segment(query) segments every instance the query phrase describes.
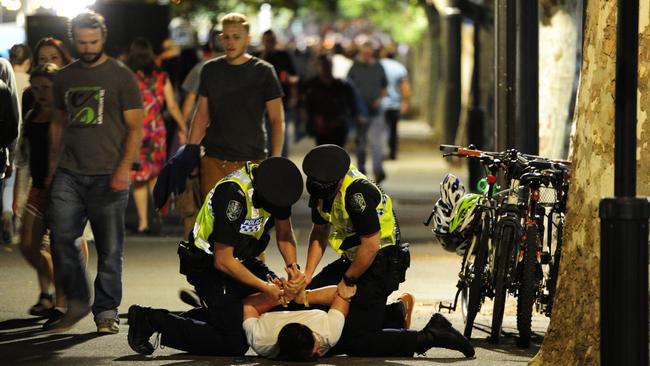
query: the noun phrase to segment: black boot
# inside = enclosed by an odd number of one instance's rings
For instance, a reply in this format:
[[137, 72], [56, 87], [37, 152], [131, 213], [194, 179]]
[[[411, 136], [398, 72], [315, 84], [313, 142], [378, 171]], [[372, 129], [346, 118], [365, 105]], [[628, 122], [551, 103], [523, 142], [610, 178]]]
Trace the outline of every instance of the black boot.
[[137, 305], [133, 305], [129, 308], [128, 315], [128, 322], [129, 326], [128, 335], [128, 342], [130, 347], [136, 352], [143, 355], [149, 355], [153, 353], [155, 347], [148, 341], [155, 331], [150, 323], [147, 314], [151, 309], [142, 307]]
[[432, 316], [430, 320], [422, 330], [418, 332], [416, 352], [420, 354], [424, 353], [429, 349], [433, 347], [438, 347], [456, 350], [461, 352], [467, 357], [474, 357], [475, 351], [470, 342], [459, 332], [454, 328], [449, 321], [440, 314], [437, 313]]

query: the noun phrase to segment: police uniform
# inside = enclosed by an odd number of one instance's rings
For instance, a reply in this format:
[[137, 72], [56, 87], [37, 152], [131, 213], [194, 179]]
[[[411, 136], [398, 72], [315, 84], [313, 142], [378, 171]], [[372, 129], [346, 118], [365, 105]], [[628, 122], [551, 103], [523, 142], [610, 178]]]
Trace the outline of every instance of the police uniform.
[[360, 236], [370, 235], [379, 232], [379, 250], [372, 264], [357, 280], [357, 291], [351, 302], [350, 311], [339, 343], [331, 350], [330, 354], [344, 353], [357, 356], [412, 356], [415, 348], [415, 333], [403, 331], [395, 332], [383, 331], [387, 297], [395, 290], [403, 280], [408, 263], [408, 252], [402, 250], [399, 241], [399, 228], [393, 212], [391, 198], [357, 169], [349, 164], [349, 157], [344, 150], [334, 145], [322, 145], [309, 152], [303, 161], [303, 170], [308, 177], [307, 188], [311, 195], [310, 202], [313, 224], [328, 224], [332, 226], [328, 239], [330, 246], [342, 256], [331, 263], [312, 279], [309, 289], [338, 284], [354, 260], [361, 241]]
[[[191, 318], [179, 317], [169, 314], [165, 316], [165, 321], [158, 321], [158, 328], [163, 328], [161, 341], [163, 345], [197, 354], [218, 355], [243, 355], [249, 348], [242, 328], [243, 314], [242, 298], [259, 291], [216, 269], [214, 265], [214, 244], [218, 243], [233, 246], [233, 255], [253, 274], [264, 281], [275, 274], [256, 257], [265, 250], [270, 238], [268, 232], [274, 225], [274, 219], [288, 219], [291, 214], [291, 206], [299, 197], [302, 191], [302, 178], [298, 169], [289, 160], [282, 158], [269, 158], [259, 165], [251, 163], [225, 177], [211, 190], [198, 214], [190, 242], [178, 247], [181, 264], [181, 271], [195, 288], [200, 298], [207, 306], [200, 321]], [[262, 175], [266, 177], [264, 181], [255, 178]]]

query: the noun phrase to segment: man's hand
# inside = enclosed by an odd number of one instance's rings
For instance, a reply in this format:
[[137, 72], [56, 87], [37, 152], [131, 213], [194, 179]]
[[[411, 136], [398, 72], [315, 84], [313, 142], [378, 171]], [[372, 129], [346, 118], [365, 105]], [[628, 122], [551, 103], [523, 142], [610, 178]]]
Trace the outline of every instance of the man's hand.
[[337, 288], [337, 293], [340, 297], [349, 302], [351, 299], [356, 293], [356, 285], [352, 286], [347, 286], [343, 280], [341, 280], [338, 285]]
[[129, 167], [118, 166], [118, 167], [112, 176], [111, 179], [110, 187], [112, 191], [123, 191], [128, 189], [129, 181]]
[[20, 205], [18, 203], [18, 199], [14, 199], [12, 204], [12, 208], [13, 212], [16, 217], [21, 217], [22, 215], [22, 213], [20, 209]]

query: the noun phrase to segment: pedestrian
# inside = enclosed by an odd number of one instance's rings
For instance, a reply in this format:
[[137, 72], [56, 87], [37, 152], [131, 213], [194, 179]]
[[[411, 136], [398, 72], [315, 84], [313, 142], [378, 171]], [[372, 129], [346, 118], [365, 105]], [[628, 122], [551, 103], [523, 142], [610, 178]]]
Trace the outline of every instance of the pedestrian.
[[[28, 171], [31, 182], [27, 196], [27, 200], [23, 213], [18, 207], [19, 188], [14, 190], [14, 211], [22, 220], [19, 245], [21, 252], [30, 265], [36, 270], [40, 293], [37, 303], [30, 307], [28, 314], [36, 316], [54, 316], [55, 306], [54, 297], [49, 290], [54, 283], [53, 265], [49, 245], [49, 240], [44, 240], [47, 227], [44, 217], [46, 211], [48, 193], [45, 188], [45, 179], [48, 173], [48, 165], [49, 128], [53, 113], [53, 93], [52, 86], [54, 77], [59, 69], [54, 63], [40, 63], [30, 74], [30, 89], [36, 101], [34, 108], [26, 113], [22, 127], [20, 142], [18, 148], [20, 152], [16, 161], [16, 175], [20, 175], [21, 171]], [[61, 288], [56, 293], [61, 296]], [[64, 306], [61, 302], [57, 306]]]
[[148, 318], [162, 334], [161, 344], [195, 354], [225, 355], [242, 355], [249, 349], [242, 327], [243, 316], [242, 299], [251, 294], [261, 292], [278, 302], [285, 294], [285, 290], [294, 294], [304, 279], [301, 273], [292, 279], [292, 288], [281, 287], [282, 283], [266, 281], [277, 276], [257, 257], [264, 251], [270, 240], [269, 230], [274, 227], [277, 244], [287, 267], [296, 266], [296, 244], [290, 220], [292, 206], [299, 198], [303, 189], [302, 174], [290, 160], [279, 157], [271, 157], [258, 164], [250, 162], [217, 183], [210, 192], [199, 212], [190, 242], [179, 245], [180, 270], [195, 289], [202, 302], [207, 306], [207, 316], [202, 325], [192, 320], [174, 317], [163, 311], [149, 313]]
[[[306, 187], [309, 193], [313, 225], [310, 237], [305, 275], [307, 288], [316, 288], [337, 284], [338, 292], [343, 298], [351, 298], [350, 310], [339, 342], [330, 352], [334, 354], [344, 353], [353, 356], [411, 356], [415, 353], [422, 353], [434, 346], [459, 350], [469, 357], [475, 354], [471, 344], [440, 315], [435, 314], [422, 332], [406, 330], [384, 330], [385, 306], [388, 297], [404, 280], [410, 260], [407, 244], [401, 244], [399, 227], [393, 210], [391, 198], [350, 163], [350, 158], [345, 150], [335, 145], [321, 145], [312, 149], [303, 159], [303, 171], [307, 177]], [[328, 243], [342, 257], [325, 266], [319, 274], [314, 276], [315, 269], [321, 260]]]
[[[277, 37], [274, 31], [270, 29], [264, 32], [262, 36], [262, 41], [263, 49], [261, 53], [261, 58], [273, 65], [282, 87], [284, 95], [283, 102], [285, 125], [294, 119], [294, 111], [297, 104], [297, 86], [299, 81], [293, 59], [290, 53], [277, 47]], [[288, 135], [288, 128], [284, 129], [284, 141], [281, 156], [288, 157], [288, 146], [289, 142]], [[267, 141], [267, 149], [271, 151], [271, 143], [270, 132], [271, 126], [269, 121], [266, 121], [266, 127], [268, 136]]]
[[[98, 333], [119, 333], [118, 308], [121, 302], [124, 231], [124, 215], [128, 198], [129, 172], [139, 150], [142, 138], [143, 102], [135, 76], [126, 66], [103, 53], [107, 32], [103, 16], [91, 11], [84, 11], [70, 21], [69, 32], [79, 59], [57, 73], [54, 82], [54, 113], [50, 128], [50, 154], [49, 173], [44, 186], [51, 186], [48, 218], [51, 230], [51, 244], [57, 281], [62, 284], [67, 301], [67, 310], [62, 318], [50, 324], [48, 329], [59, 332], [69, 329], [92, 310]], [[94, 301], [91, 308], [91, 296], [82, 260], [75, 239], [81, 236], [87, 220], [92, 224], [98, 259]]]
[[354, 92], [349, 84], [343, 80], [335, 78], [332, 74], [332, 62], [330, 56], [325, 53], [317, 57], [317, 64], [318, 75], [306, 82], [304, 96], [307, 114], [307, 130], [315, 139], [316, 145], [333, 144], [344, 147], [347, 139], [349, 121], [357, 119], [357, 112]]
[[[14, 73], [19, 106], [21, 102], [24, 90], [29, 87], [29, 72], [32, 66], [32, 54], [29, 46], [22, 44], [15, 44], [9, 51], [9, 59]], [[8, 179], [4, 183], [2, 189], [0, 189], [2, 207], [0, 231], [2, 231], [2, 240], [6, 243], [11, 242], [18, 227], [18, 219], [11, 210], [14, 204], [13, 192], [16, 185], [16, 172], [14, 171]], [[19, 113], [19, 117], [22, 121], [22, 113]]]
[[[53, 63], [60, 69], [69, 64], [74, 60], [61, 40], [50, 37], [46, 37], [39, 40], [34, 48], [34, 65], [37, 66], [46, 63]], [[23, 114], [32, 109], [35, 99], [33, 95], [29, 89], [27, 89], [23, 96], [21, 107]]]
[[392, 161], [397, 158], [398, 144], [398, 136], [397, 125], [401, 116], [409, 112], [410, 106], [411, 87], [409, 82], [407, 69], [401, 63], [395, 59], [396, 49], [393, 44], [387, 44], [382, 47], [380, 53], [381, 57], [380, 62], [386, 74], [387, 80], [387, 94], [382, 101], [382, 106], [384, 118], [388, 128], [388, 135], [389, 157]]
[[143, 126], [144, 133], [137, 163], [135, 169], [131, 170], [130, 179], [134, 183], [133, 195], [138, 217], [137, 233], [150, 233], [148, 202], [158, 175], [166, 159], [167, 154], [166, 143], [166, 131], [163, 113], [165, 106], [178, 126], [178, 139], [181, 144], [185, 144], [187, 137], [187, 127], [177, 103], [171, 83], [167, 74], [156, 65], [152, 46], [145, 38], [136, 38], [130, 45], [126, 63], [129, 67], [135, 73], [143, 100], [143, 106], [145, 112]]
[[[18, 90], [13, 70], [9, 61], [0, 58], [0, 169], [0, 193], [13, 175], [13, 168], [14, 152], [17, 138], [19, 133], [21, 121], [18, 98]], [[13, 216], [11, 212], [11, 195], [0, 195], [2, 210], [2, 227], [0, 227], [2, 234], [0, 238], [4, 243], [10, 243], [13, 235]], [[8, 215], [5, 215], [5, 205], [8, 205]]]
[[366, 150], [370, 144], [373, 166], [373, 172], [376, 183], [381, 183], [386, 177], [383, 165], [383, 147], [385, 139], [385, 129], [381, 107], [382, 98], [386, 95], [387, 78], [384, 70], [379, 62], [374, 58], [374, 47], [371, 41], [366, 41], [360, 47], [359, 56], [349, 70], [348, 77], [354, 84], [360, 93], [367, 110], [367, 115], [358, 121], [356, 134], [356, 151], [358, 168], [362, 173], [366, 174]]
[[[282, 100], [283, 93], [281, 85], [271, 64], [247, 53], [246, 49], [250, 43], [250, 26], [246, 17], [237, 13], [231, 13], [224, 16], [221, 20], [222, 31], [220, 39], [226, 55], [207, 62], [202, 69], [199, 90], [199, 102], [193, 119], [188, 144], [201, 144], [205, 149], [205, 155], [201, 161], [200, 174], [202, 200], [208, 193], [221, 178], [245, 165], [247, 161], [259, 162], [268, 156], [280, 156], [284, 138], [284, 124]], [[271, 151], [266, 149], [263, 119], [265, 110], [269, 117], [271, 128]]]

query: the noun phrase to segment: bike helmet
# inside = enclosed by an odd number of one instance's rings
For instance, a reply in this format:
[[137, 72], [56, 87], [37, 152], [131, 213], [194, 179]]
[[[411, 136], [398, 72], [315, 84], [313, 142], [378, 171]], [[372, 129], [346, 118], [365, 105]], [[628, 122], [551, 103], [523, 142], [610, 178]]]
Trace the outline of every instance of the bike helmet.
[[440, 184], [440, 192], [442, 201], [447, 207], [452, 208], [455, 206], [457, 201], [465, 194], [465, 187], [461, 182], [459, 178], [449, 172], [444, 178]]
[[469, 194], [462, 196], [451, 211], [444, 203], [441, 199], [436, 202], [434, 215], [435, 223], [433, 230], [434, 234], [438, 239], [445, 250], [455, 252], [459, 255], [463, 255], [468, 246], [469, 228], [474, 219], [474, 212], [481, 196], [477, 194]]

